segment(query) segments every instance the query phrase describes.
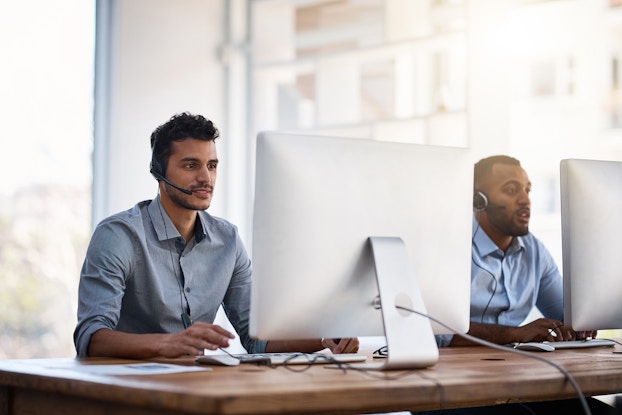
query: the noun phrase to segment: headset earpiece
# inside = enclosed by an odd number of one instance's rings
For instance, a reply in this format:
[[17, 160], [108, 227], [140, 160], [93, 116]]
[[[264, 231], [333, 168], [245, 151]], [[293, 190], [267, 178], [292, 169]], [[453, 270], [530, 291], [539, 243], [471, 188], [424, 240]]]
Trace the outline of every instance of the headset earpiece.
[[480, 212], [485, 210], [488, 206], [488, 200], [484, 193], [480, 192], [482, 191], [478, 191], [474, 193], [473, 198], [473, 207], [475, 210]]
[[187, 195], [192, 195], [192, 191], [188, 189], [183, 188], [173, 183], [166, 178], [164, 174], [164, 168], [155, 155], [155, 152], [152, 152], [152, 158], [150, 166], [150, 172], [155, 179], [163, 182]]
[[152, 157], [150, 165], [150, 172], [158, 181], [163, 180], [164, 176], [163, 166], [157, 158], [154, 150], [152, 153]]

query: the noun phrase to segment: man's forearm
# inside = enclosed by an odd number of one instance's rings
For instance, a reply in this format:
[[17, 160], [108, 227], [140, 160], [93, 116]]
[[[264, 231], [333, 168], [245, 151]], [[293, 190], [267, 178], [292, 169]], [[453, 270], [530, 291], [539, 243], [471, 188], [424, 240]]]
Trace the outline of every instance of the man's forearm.
[[272, 340], [267, 342], [266, 348], [266, 352], [299, 352], [312, 353], [323, 349], [324, 347], [321, 342], [321, 340]]
[[[470, 323], [468, 334], [472, 336], [498, 344], [508, 344], [516, 341], [516, 327], [498, 325], [475, 323]], [[454, 335], [450, 344], [450, 346], [475, 346], [477, 344], [458, 335]]]
[[103, 329], [94, 333], [91, 337], [88, 350], [89, 357], [112, 357], [135, 358], [142, 359], [160, 356], [157, 347], [159, 334], [147, 334], [141, 335], [124, 333], [107, 329]]

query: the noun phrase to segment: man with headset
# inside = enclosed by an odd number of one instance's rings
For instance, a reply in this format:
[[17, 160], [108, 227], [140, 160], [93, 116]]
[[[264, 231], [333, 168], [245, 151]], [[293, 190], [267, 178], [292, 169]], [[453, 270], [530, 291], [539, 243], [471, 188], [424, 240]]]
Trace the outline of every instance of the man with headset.
[[[472, 248], [470, 324], [468, 334], [498, 344], [508, 344], [518, 342], [531, 342], [571, 340], [595, 336], [596, 332], [575, 332], [569, 327], [563, 326], [563, 289], [561, 275], [552, 257], [542, 242], [529, 232], [531, 205], [530, 197], [531, 183], [527, 174], [517, 159], [502, 154], [485, 158], [476, 163], [474, 167], [473, 229]], [[578, 399], [554, 401], [425, 412], [418, 415], [443, 413], [455, 415], [510, 414], [522, 415], [545, 414], [581, 414], [583, 410]], [[457, 335], [436, 336], [439, 346], [467, 346], [475, 344]], [[596, 399], [588, 399], [592, 414], [615, 414], [612, 407]], [[526, 324], [522, 324], [535, 307], [544, 316]]]
[[[484, 158], [474, 165], [473, 227], [471, 281], [471, 319], [469, 334], [499, 344], [507, 344], [515, 342], [571, 340], [584, 337], [593, 333], [575, 333], [571, 328], [563, 326], [563, 291], [561, 275], [552, 257], [542, 242], [529, 232], [531, 205], [530, 197], [531, 183], [527, 174], [517, 159], [508, 156], [501, 155]], [[446, 337], [443, 345], [457, 346], [470, 343], [458, 336]], [[535, 306], [544, 317], [521, 326]]]
[[235, 226], [223, 219], [211, 216], [206, 212], [212, 200], [218, 164], [215, 141], [220, 134], [212, 122], [199, 115], [184, 113], [174, 116], [151, 134], [152, 157], [151, 172], [159, 183], [159, 194], [155, 199], [138, 203], [131, 209], [114, 215], [102, 221], [94, 231], [81, 272], [79, 288], [78, 321], [74, 334], [74, 341], [78, 356], [103, 356], [132, 358], [175, 357], [186, 355], [203, 355], [204, 349], [213, 350], [227, 347], [234, 334], [212, 323], [221, 304], [247, 351], [251, 353], [300, 351], [313, 352], [327, 347], [334, 353], [349, 353], [358, 351], [358, 339], [281, 341], [261, 341], [251, 338], [248, 332], [250, 300], [251, 264]]

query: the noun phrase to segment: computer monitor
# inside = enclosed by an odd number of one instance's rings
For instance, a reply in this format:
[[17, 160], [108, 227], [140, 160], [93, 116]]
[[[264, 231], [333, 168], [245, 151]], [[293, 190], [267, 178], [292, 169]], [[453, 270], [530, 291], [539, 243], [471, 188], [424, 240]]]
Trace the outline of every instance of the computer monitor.
[[423, 367], [433, 365], [439, 358], [433, 334], [450, 333], [448, 329], [425, 318], [395, 307], [400, 305], [414, 308], [461, 332], [467, 332], [469, 324], [473, 163], [468, 149], [358, 139], [266, 132], [259, 134], [257, 142], [252, 254], [253, 266], [250, 325], [251, 335], [261, 339], [341, 338], [346, 337], [386, 336], [389, 357], [380, 366], [384, 368]]
[[564, 294], [564, 323], [577, 331], [616, 329], [622, 329], [622, 245], [620, 238], [622, 234], [622, 162], [593, 160], [567, 159], [560, 162], [563, 276]]

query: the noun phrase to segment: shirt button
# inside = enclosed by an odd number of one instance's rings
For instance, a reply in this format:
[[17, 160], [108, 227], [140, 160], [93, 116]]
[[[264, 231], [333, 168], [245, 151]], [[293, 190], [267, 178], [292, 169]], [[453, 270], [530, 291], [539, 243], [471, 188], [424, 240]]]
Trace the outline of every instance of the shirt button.
[[191, 291], [191, 288], [190, 287], [186, 287], [185, 291], [188, 293], [192, 292]]

